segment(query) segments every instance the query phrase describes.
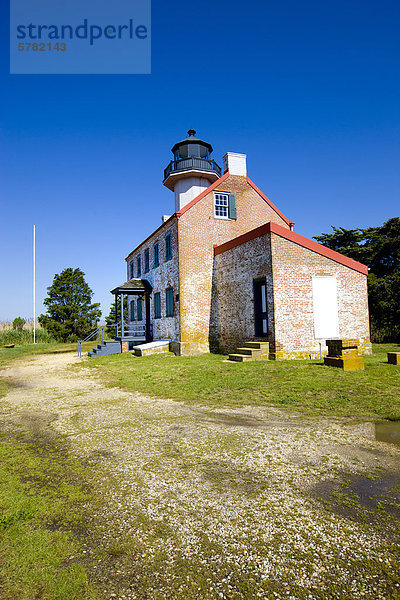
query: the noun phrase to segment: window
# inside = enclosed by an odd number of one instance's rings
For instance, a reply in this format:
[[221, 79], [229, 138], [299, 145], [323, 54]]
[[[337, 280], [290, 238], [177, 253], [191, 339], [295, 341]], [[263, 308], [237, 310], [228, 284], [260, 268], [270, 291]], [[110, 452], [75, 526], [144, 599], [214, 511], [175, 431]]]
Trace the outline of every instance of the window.
[[140, 277], [141, 275], [141, 258], [139, 255], [137, 258], [137, 277]]
[[154, 255], [154, 267], [158, 267], [159, 265], [159, 244], [160, 243], [156, 242], [153, 247]]
[[130, 303], [130, 320], [133, 321], [135, 320], [135, 302], [133, 299]]
[[132, 259], [129, 263], [129, 279], [132, 279], [133, 277], [133, 261]]
[[145, 273], [149, 272], [150, 268], [149, 263], [150, 256], [149, 255], [150, 252], [149, 249], [146, 249], [144, 255], [144, 271]]
[[138, 298], [137, 303], [137, 319], [138, 321], [142, 321], [142, 298]]
[[172, 257], [171, 238], [171, 234], [169, 232], [165, 237], [165, 261], [167, 261], [171, 259]]
[[154, 294], [154, 318], [161, 318], [161, 297], [159, 292], [158, 292]]
[[174, 316], [173, 303], [173, 288], [167, 288], [166, 291], [166, 317], [172, 317]]
[[236, 195], [234, 194], [214, 192], [214, 217], [218, 219], [237, 219], [236, 208]]

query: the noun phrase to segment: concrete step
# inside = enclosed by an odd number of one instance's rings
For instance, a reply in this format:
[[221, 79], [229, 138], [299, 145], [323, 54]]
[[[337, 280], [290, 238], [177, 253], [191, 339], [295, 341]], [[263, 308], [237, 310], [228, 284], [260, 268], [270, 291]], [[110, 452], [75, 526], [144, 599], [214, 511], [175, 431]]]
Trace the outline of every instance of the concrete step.
[[90, 352], [88, 352], [88, 356], [91, 357], [105, 356], [108, 355], [121, 353], [121, 343], [118, 341], [111, 340], [109, 341], [105, 341], [103, 344], [99, 345]]
[[241, 347], [243, 348], [237, 348], [237, 353], [239, 354], [248, 355], [256, 357], [259, 357], [261, 354], [261, 350], [257, 348], [245, 347]]
[[269, 353], [269, 342], [252, 341], [249, 341], [245, 342], [245, 347], [250, 348], [257, 349], [261, 351], [263, 353]]
[[232, 353], [234, 354], [230, 354], [229, 353], [228, 360], [238, 362], [246, 362], [254, 360], [252, 356], [251, 355], [247, 355], [236, 353]]

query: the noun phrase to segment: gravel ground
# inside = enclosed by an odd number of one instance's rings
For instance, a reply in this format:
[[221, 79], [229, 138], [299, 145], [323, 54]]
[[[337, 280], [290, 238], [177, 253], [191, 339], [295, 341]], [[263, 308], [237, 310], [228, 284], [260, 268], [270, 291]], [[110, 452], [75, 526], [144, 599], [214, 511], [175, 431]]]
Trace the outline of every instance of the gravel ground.
[[266, 598], [277, 599], [358, 598], [379, 599], [400, 598], [397, 539], [400, 491], [399, 448], [368, 438], [368, 426], [351, 426], [338, 419], [311, 419], [300, 414], [287, 414], [273, 408], [211, 409], [105, 387], [93, 373], [73, 367], [79, 360], [71, 354], [43, 355], [15, 363], [0, 373], [12, 386], [1, 405], [3, 421], [41, 433], [66, 436], [71, 453], [93, 464], [93, 483], [98, 489], [99, 502], [90, 507], [91, 523], [83, 535], [80, 555], [73, 558], [84, 562], [106, 598], [170, 600]]

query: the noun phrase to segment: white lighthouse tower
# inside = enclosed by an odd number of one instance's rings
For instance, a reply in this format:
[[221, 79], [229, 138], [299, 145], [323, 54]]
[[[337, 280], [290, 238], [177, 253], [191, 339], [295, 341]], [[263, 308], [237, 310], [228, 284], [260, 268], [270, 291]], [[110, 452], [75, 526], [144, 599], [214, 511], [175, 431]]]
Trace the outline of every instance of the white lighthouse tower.
[[196, 131], [190, 128], [187, 138], [175, 144], [172, 149], [174, 158], [164, 171], [164, 185], [175, 193], [175, 212], [177, 212], [208, 187], [221, 176], [221, 169], [217, 164], [210, 156], [212, 152], [212, 146], [208, 143], [201, 140], [195, 136]]

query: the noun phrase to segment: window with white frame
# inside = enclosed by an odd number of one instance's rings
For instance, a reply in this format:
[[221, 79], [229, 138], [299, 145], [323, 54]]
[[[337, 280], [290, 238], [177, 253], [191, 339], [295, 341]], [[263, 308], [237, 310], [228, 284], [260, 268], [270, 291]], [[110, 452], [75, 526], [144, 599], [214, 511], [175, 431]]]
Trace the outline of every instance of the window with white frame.
[[214, 197], [214, 218], [218, 219], [231, 220], [237, 220], [236, 195], [231, 193], [226, 193], [217, 191], [219, 192], [214, 192], [213, 199]]
[[229, 219], [229, 194], [221, 193], [214, 193], [214, 215], [216, 218]]

